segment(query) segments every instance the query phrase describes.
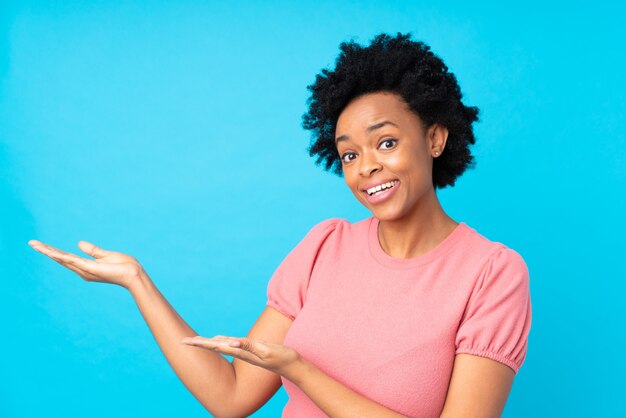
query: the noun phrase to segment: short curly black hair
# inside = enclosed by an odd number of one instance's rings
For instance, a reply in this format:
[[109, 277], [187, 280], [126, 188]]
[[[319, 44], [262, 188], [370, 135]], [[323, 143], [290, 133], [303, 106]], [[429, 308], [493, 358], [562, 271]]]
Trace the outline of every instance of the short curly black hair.
[[461, 102], [462, 94], [455, 76], [435, 53], [424, 42], [411, 40], [411, 33], [402, 34], [398, 31], [396, 38], [384, 33], [376, 35], [369, 46], [364, 47], [351, 40], [340, 44], [341, 51], [336, 60], [334, 71], [324, 69], [316, 77], [315, 82], [307, 87], [312, 95], [307, 99], [308, 111], [302, 117], [302, 127], [312, 131], [312, 139], [307, 150], [310, 156], [317, 156], [316, 165], [324, 162], [326, 171], [331, 171], [341, 177], [343, 173], [341, 161], [335, 145], [335, 127], [340, 114], [350, 101], [363, 94], [381, 91], [393, 92], [402, 96], [412, 110], [417, 113], [427, 127], [436, 122], [448, 128], [448, 136], [444, 152], [433, 161], [433, 184], [435, 189], [454, 185], [456, 180], [466, 169], [476, 167], [468, 145], [476, 143], [471, 123], [479, 120], [477, 107], [468, 107]]

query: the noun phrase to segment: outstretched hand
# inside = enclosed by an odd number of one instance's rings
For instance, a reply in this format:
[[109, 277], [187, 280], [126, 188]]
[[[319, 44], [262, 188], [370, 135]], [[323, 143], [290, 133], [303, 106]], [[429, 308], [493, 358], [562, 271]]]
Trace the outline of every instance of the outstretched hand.
[[207, 349], [227, 355], [235, 357], [257, 366], [261, 367], [287, 378], [291, 378], [291, 375], [302, 362], [302, 358], [296, 350], [288, 346], [266, 342], [258, 339], [240, 338], [217, 335], [211, 338], [199, 336], [182, 338], [181, 343]]
[[27, 243], [35, 250], [47, 256], [70, 270], [74, 271], [82, 278], [87, 281], [92, 281], [116, 284], [128, 289], [133, 282], [143, 270], [142, 266], [134, 257], [117, 252], [105, 250], [86, 241], [79, 241], [78, 246], [83, 252], [95, 258], [94, 260], [83, 258], [71, 253], [66, 252], [36, 240], [32, 240]]

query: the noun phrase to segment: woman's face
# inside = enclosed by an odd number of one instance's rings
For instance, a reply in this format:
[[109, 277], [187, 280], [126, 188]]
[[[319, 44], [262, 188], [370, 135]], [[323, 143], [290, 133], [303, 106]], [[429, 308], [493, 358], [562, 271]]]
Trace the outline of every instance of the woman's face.
[[[426, 129], [420, 117], [410, 109], [401, 96], [390, 92], [377, 92], [363, 95], [356, 98], [347, 105], [339, 116], [336, 127], [336, 147], [342, 162], [343, 174], [347, 185], [359, 201], [364, 205], [380, 220], [389, 220], [401, 218], [413, 212], [428, 193], [434, 193], [432, 181], [432, 168], [435, 151], [443, 152], [448, 131], [443, 127], [435, 124]], [[371, 196], [365, 189], [390, 182], [391, 187]]]

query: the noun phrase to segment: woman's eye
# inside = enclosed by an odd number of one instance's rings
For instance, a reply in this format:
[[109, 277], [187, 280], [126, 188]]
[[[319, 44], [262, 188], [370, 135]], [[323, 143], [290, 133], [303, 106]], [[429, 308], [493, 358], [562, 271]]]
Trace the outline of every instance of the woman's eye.
[[353, 160], [351, 159], [346, 159], [347, 155], [348, 156], [354, 155], [354, 153], [345, 153], [344, 155], [343, 153], [342, 160], [344, 163], [348, 163], [349, 162]]
[[385, 147], [385, 149], [389, 149], [393, 147], [397, 141], [398, 140], [392, 139], [385, 139], [385, 140], [381, 142], [381, 147], [382, 145], [387, 143], [387, 144], [391, 143], [393, 145], [389, 145], [388, 147]]

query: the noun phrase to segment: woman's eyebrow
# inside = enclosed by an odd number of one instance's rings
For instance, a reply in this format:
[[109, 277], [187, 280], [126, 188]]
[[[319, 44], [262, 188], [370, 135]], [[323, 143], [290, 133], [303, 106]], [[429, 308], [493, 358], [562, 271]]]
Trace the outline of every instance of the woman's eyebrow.
[[[370, 126], [366, 128], [366, 132], [370, 132], [374, 130], [378, 129], [386, 125], [392, 125], [398, 128], [399, 128], [399, 126], [391, 121], [386, 120], [381, 122], [380, 122]], [[345, 135], [341, 135], [334, 140], [336, 144], [341, 141], [349, 140], [349, 136]]]

